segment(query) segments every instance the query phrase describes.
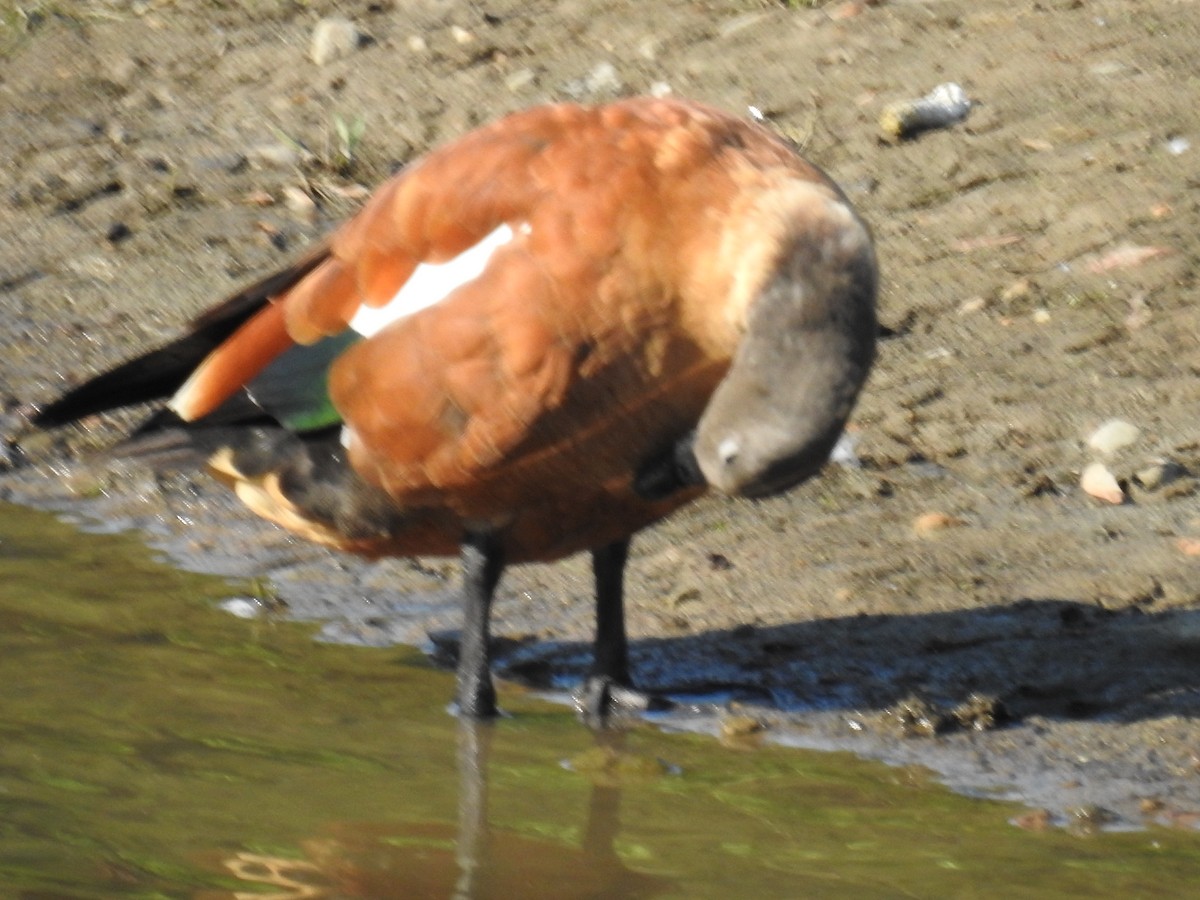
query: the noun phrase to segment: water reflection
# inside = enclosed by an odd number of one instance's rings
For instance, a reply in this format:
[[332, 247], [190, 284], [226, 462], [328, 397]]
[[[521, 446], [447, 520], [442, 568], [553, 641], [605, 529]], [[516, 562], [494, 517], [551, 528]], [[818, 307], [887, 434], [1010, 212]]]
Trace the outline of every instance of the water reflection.
[[856, 900], [885, 896], [1008, 897], [1015, 883], [1030, 900], [1096, 896], [1194, 896], [1200, 853], [1195, 833], [1175, 830], [1078, 838], [1055, 831], [1032, 835], [1006, 824], [1015, 808], [973, 801], [932, 788], [927, 778], [834, 754], [806, 754], [769, 746], [729, 751], [706, 737], [664, 734], [648, 727], [593, 739], [564, 711], [507, 687], [503, 703], [514, 715], [491, 726], [459, 725], [444, 712], [451, 675], [431, 670], [415, 650], [341, 647], [313, 642], [305, 628], [269, 619], [243, 623], [213, 609], [232, 587], [163, 568], [135, 538], [80, 534], [52, 518], [0, 505], [0, 896], [7, 898], [245, 898], [660, 897], [704, 898], [828, 896]]
[[[676, 887], [670, 880], [629, 868], [616, 851], [620, 830], [621, 784], [620, 765], [604, 765], [586, 773], [592, 781], [578, 847], [494, 828], [488, 818], [492, 794], [489, 775], [496, 724], [460, 721], [456, 735], [459, 784], [457, 829], [441, 821], [388, 826], [346, 822], [331, 824], [324, 835], [300, 842], [306, 858], [299, 860], [242, 852], [225, 861], [225, 866], [238, 878], [256, 885], [278, 888], [275, 892], [235, 892], [237, 900], [317, 900], [321, 898], [435, 898], [459, 900], [610, 898], [651, 898]], [[617, 761], [627, 758], [624, 732], [595, 732], [595, 755], [584, 754], [581, 758]]]

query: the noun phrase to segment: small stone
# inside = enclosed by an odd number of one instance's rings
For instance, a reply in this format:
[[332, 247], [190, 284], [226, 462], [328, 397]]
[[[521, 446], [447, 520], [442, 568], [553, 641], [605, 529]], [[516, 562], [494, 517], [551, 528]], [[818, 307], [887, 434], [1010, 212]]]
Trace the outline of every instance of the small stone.
[[743, 715], [729, 715], [721, 719], [720, 726], [720, 734], [723, 739], [742, 738], [762, 732], [764, 726], [760, 721], [752, 717]]
[[939, 512], [928, 512], [917, 517], [913, 522], [913, 530], [919, 537], [930, 537], [944, 530], [965, 525], [965, 520], [954, 516]]
[[1186, 470], [1181, 466], [1168, 460], [1155, 462], [1137, 471], [1133, 477], [1135, 482], [1145, 490], [1152, 491], [1169, 484], [1186, 474]]
[[1009, 713], [1000, 698], [972, 692], [965, 701], [954, 708], [951, 714], [959, 726], [966, 730], [981, 731], [990, 731], [1009, 721]]
[[535, 82], [536, 78], [535, 72], [529, 68], [521, 68], [509, 74], [505, 77], [505, 86], [511, 92], [515, 93], [531, 85]]
[[1069, 830], [1082, 834], [1096, 834], [1117, 821], [1117, 817], [1109, 809], [1093, 804], [1089, 804], [1068, 810], [1069, 821], [1068, 826]]
[[1091, 434], [1088, 440], [1088, 446], [1094, 450], [1106, 454], [1112, 454], [1136, 442], [1140, 436], [1140, 428], [1126, 421], [1114, 418], [1105, 422]]
[[252, 161], [262, 165], [274, 167], [285, 168], [296, 166], [301, 160], [301, 152], [295, 145], [282, 142], [275, 142], [257, 145], [250, 148], [247, 153], [247, 157]]
[[865, 4], [856, 0], [845, 0], [845, 2], [840, 3], [827, 10], [827, 14], [829, 18], [835, 21], [845, 20], [857, 17], [862, 14], [865, 8]]
[[735, 16], [726, 20], [718, 28], [718, 37], [727, 38], [747, 29], [751, 28], [767, 17], [767, 13], [756, 11]]
[[1032, 314], [1033, 321], [1038, 324], [1048, 324], [1051, 320], [1051, 314], [1046, 308], [1037, 308]]
[[588, 89], [594, 93], [609, 91], [615, 92], [620, 90], [623, 84], [614, 65], [606, 61], [598, 64], [587, 77], [586, 82]]
[[1051, 828], [1054, 823], [1052, 812], [1045, 809], [1037, 809], [1018, 816], [1011, 820], [1013, 825], [1024, 830], [1034, 832], [1044, 832]]
[[653, 60], [657, 58], [662, 48], [662, 41], [656, 37], [647, 37], [638, 43], [637, 51], [640, 56], [644, 59], [649, 60]]
[[958, 314], [962, 315], [974, 313], [981, 311], [986, 308], [987, 302], [985, 298], [981, 296], [976, 296], [963, 301], [957, 309]]
[[1176, 547], [1183, 555], [1191, 557], [1200, 557], [1200, 539], [1189, 537], [1179, 537], [1176, 542]]
[[268, 191], [261, 189], [257, 189], [249, 192], [241, 200], [248, 205], [262, 207], [274, 205], [276, 199]]
[[1037, 152], [1049, 152], [1053, 150], [1054, 146], [1050, 141], [1040, 138], [1023, 138], [1020, 142], [1024, 148]]
[[1128, 302], [1129, 312], [1124, 321], [1126, 328], [1131, 331], [1139, 330], [1149, 322], [1152, 314], [1149, 306], [1146, 301], [1146, 292], [1138, 292], [1129, 298]]
[[306, 222], [315, 220], [317, 212], [316, 203], [306, 191], [296, 186], [285, 186], [283, 190], [283, 200], [288, 209], [295, 213]]
[[885, 711], [884, 716], [884, 724], [890, 724], [902, 737], [918, 737], [925, 738], [934, 737], [946, 725], [944, 715], [934, 705], [915, 695], [910, 695]]
[[238, 618], [245, 619], [254, 619], [259, 617], [263, 610], [262, 603], [245, 598], [238, 597], [228, 599], [218, 604], [222, 609]]
[[468, 30], [456, 25], [457, 26], [451, 26], [450, 31], [452, 37], [455, 42], [460, 45], [465, 45], [474, 41], [474, 35]]
[[109, 228], [106, 233], [106, 239], [113, 244], [118, 244], [132, 237], [133, 233], [129, 226], [123, 222], [115, 222]]
[[1189, 150], [1191, 145], [1189, 139], [1185, 137], [1173, 137], [1167, 141], [1165, 146], [1169, 154], [1177, 156], [1184, 154]]
[[323, 66], [339, 58], [345, 57], [354, 51], [361, 43], [362, 35], [356, 25], [348, 19], [340, 16], [332, 16], [319, 20], [314, 28], [310, 49], [310, 58], [319, 66]]
[[1099, 462], [1088, 465], [1083, 471], [1080, 481], [1080, 486], [1087, 494], [1108, 503], [1119, 505], [1125, 502], [1126, 497], [1124, 492], [1117, 480], [1105, 465]]
[[140, 68], [140, 64], [136, 58], [126, 55], [122, 55], [110, 60], [106, 68], [108, 76], [114, 83], [122, 87], [128, 87], [134, 80]]
[[860, 437], [847, 431], [841, 434], [830, 454], [829, 461], [834, 464], [854, 469], [861, 469], [861, 463], [856, 452]]
[[904, 140], [929, 129], [944, 128], [965, 121], [973, 106], [962, 87], [954, 83], [946, 83], [936, 87], [927, 95], [919, 99], [890, 104], [881, 112], [880, 127], [885, 137], [890, 140]]
[[1032, 292], [1032, 281], [1028, 278], [1021, 278], [1011, 284], [1002, 291], [1000, 295], [1001, 302], [1010, 302], [1027, 298]]
[[1173, 249], [1163, 246], [1145, 246], [1123, 243], [1110, 251], [1089, 257], [1086, 261], [1086, 270], [1094, 274], [1104, 274], [1114, 270], [1136, 267], [1154, 259], [1170, 254]]
[[651, 96], [657, 98], [661, 98], [669, 96], [673, 94], [673, 90], [670, 84], [664, 81], [656, 81], [650, 85], [647, 92]]
[[618, 94], [624, 85], [614, 65], [610, 62], [605, 61], [597, 64], [586, 76], [567, 83], [562, 88], [563, 92], [574, 99], [587, 99], [597, 95]]
[[406, 47], [410, 52], [417, 53], [424, 53], [428, 48], [428, 44], [425, 38], [419, 35], [410, 35], [405, 42]]
[[104, 282], [112, 282], [115, 277], [115, 273], [112, 262], [103, 256], [96, 254], [85, 254], [66, 261], [66, 268], [74, 274]]

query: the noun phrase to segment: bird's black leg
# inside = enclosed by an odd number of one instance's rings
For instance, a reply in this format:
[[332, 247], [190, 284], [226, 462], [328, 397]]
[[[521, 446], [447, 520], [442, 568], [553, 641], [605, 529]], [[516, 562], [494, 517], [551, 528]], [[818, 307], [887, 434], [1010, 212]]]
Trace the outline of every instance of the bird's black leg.
[[640, 692], [633, 688], [628, 665], [628, 642], [625, 628], [623, 598], [623, 576], [629, 548], [629, 538], [592, 550], [596, 595], [596, 627], [593, 662], [588, 677], [574, 697], [581, 716], [592, 726], [603, 726], [613, 714], [663, 708], [668, 704], [661, 699]]
[[464, 619], [457, 669], [456, 701], [460, 715], [476, 719], [495, 717], [498, 713], [490, 670], [489, 621], [493, 594], [502, 574], [505, 562], [502, 544], [494, 533], [470, 533], [464, 537], [461, 553], [463, 575], [462, 600]]
[[626, 686], [631, 684], [628, 666], [628, 644], [624, 618], [623, 579], [630, 541], [626, 539], [592, 550], [596, 600], [596, 624], [593, 662], [589, 676]]

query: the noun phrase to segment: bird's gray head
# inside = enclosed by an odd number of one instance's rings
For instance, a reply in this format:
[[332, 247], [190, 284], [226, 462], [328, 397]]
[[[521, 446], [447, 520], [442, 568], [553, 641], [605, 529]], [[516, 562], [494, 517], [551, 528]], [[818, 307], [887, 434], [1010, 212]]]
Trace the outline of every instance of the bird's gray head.
[[876, 334], [875, 303], [877, 272], [869, 232], [843, 201], [831, 197], [825, 214], [801, 223], [780, 246], [779, 260], [749, 309], [746, 332], [727, 374], [715, 392], [699, 422], [695, 447], [697, 461], [708, 485], [728, 494], [759, 498], [782, 492], [813, 476], [827, 460], [847, 420], [873, 361]]

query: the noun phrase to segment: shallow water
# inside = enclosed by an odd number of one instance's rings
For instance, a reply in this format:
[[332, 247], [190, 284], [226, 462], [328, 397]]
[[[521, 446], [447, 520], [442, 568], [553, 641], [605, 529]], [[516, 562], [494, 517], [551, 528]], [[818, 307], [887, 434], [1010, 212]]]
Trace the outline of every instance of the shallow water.
[[462, 727], [445, 712], [452, 680], [410, 649], [351, 648], [313, 643], [305, 626], [269, 619], [239, 621], [214, 606], [245, 587], [168, 569], [132, 536], [84, 534], [43, 514], [0, 504], [0, 896], [17, 898], [186, 897], [354, 898], [359, 897], [1002, 897], [1060, 897], [1189, 895], [1200, 867], [1200, 836], [1168, 830], [1086, 836], [1022, 831], [1007, 823], [1019, 808], [952, 795], [918, 771], [882, 767], [844, 755], [749, 746], [731, 750], [704, 736], [665, 734], [648, 727], [598, 741], [566, 711], [509, 688], [501, 701], [512, 714], [492, 727]]

